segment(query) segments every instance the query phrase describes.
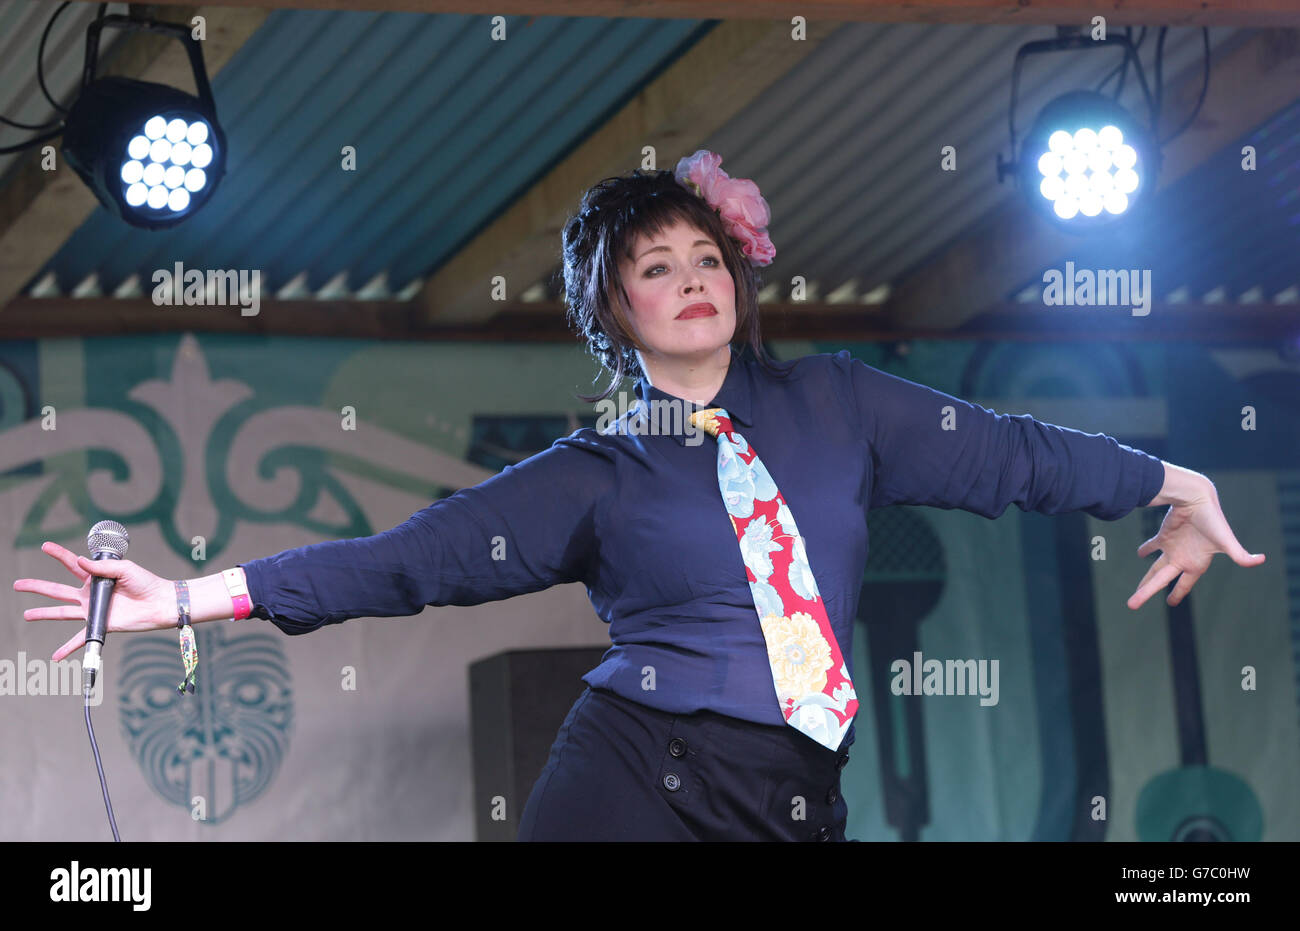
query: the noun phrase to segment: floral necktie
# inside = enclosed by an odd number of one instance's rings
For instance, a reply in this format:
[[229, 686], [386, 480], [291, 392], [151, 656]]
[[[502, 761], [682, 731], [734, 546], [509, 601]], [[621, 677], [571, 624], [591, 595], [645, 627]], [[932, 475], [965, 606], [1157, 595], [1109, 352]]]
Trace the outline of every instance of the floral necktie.
[[778, 701], [787, 723], [830, 750], [837, 750], [858, 709], [857, 698], [808, 562], [805, 545], [789, 508], [763, 464], [742, 435], [736, 432], [725, 408], [716, 407], [695, 411], [689, 421], [718, 440], [717, 471], [723, 502], [735, 530], [764, 637]]

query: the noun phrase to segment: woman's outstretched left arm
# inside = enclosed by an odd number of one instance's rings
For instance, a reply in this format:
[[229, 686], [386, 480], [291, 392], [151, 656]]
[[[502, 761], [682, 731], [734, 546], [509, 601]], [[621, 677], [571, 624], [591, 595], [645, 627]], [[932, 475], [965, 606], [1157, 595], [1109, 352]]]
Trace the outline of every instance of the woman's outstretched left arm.
[[1178, 582], [1166, 600], [1176, 606], [1208, 568], [1215, 553], [1225, 553], [1238, 565], [1249, 568], [1264, 563], [1264, 554], [1250, 554], [1238, 543], [1219, 505], [1217, 490], [1210, 478], [1124, 445], [1103, 434], [1090, 434], [1038, 421], [1030, 416], [1002, 414], [874, 368], [841, 351], [833, 358], [843, 371], [873, 457], [871, 508], [900, 504], [960, 508], [995, 519], [1010, 505], [1050, 515], [1080, 510], [1102, 520], [1117, 520], [1138, 507], [1170, 506], [1158, 534], [1138, 547], [1139, 558], [1162, 550], [1126, 604], [1134, 610], [1176, 578]]

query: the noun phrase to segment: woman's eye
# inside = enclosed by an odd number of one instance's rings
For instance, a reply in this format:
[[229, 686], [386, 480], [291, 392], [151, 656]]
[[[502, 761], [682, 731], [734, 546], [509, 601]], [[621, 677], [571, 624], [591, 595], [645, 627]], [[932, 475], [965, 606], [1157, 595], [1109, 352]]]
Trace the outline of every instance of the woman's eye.
[[[658, 269], [667, 267], [661, 264], [650, 267], [646, 270], [645, 275], [648, 277], [652, 277], [651, 273]], [[715, 266], [720, 266], [721, 262], [719, 258], [710, 255], [705, 257], [708, 261], [713, 262]]]

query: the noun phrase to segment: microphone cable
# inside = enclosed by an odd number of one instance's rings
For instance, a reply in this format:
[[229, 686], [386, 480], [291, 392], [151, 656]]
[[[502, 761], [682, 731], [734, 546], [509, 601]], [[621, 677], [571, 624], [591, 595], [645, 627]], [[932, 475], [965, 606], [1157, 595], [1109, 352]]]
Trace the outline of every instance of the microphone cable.
[[85, 719], [89, 737], [110, 824], [115, 842], [120, 842], [120, 838], [109, 796], [102, 764], [93, 729], [90, 710], [90, 693], [88, 689], [85, 694]]

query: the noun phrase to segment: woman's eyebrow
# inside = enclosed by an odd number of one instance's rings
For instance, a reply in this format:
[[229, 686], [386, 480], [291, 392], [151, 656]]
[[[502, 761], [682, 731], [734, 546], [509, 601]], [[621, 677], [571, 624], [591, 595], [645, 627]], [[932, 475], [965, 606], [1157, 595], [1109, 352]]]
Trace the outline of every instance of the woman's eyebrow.
[[[654, 251], [671, 251], [667, 245], [661, 245], [650, 248], [637, 257], [637, 261]], [[700, 239], [695, 241], [691, 247], [702, 245], [711, 246], [715, 245], [709, 240]]]

